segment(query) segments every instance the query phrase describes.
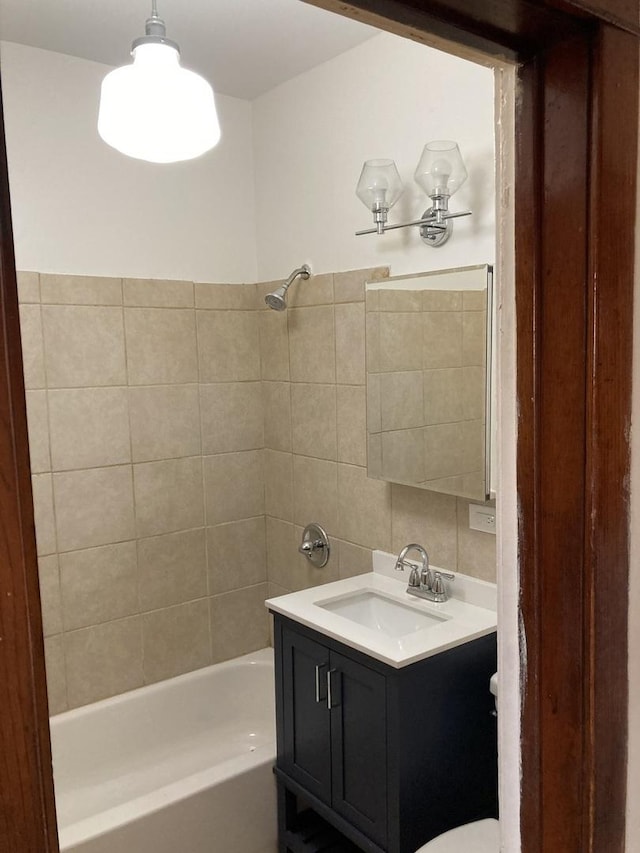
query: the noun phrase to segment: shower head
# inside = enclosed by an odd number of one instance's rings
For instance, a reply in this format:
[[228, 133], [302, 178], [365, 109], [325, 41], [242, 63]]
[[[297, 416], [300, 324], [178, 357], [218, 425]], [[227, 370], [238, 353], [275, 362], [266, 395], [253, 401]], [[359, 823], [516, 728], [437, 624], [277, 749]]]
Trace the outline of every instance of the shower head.
[[286, 294], [289, 287], [298, 276], [304, 280], [310, 279], [311, 271], [310, 265], [304, 264], [303, 266], [293, 271], [288, 278], [285, 283], [272, 292], [265, 296], [265, 301], [268, 307], [274, 310], [283, 311], [286, 307]]

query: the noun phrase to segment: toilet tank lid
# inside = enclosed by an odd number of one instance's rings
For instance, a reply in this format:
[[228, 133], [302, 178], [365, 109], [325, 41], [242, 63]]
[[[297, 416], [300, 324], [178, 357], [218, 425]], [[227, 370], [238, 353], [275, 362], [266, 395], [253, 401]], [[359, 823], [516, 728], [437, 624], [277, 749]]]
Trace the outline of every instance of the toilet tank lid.
[[490, 680], [490, 690], [493, 695], [497, 697], [498, 695], [498, 675], [496, 671]]

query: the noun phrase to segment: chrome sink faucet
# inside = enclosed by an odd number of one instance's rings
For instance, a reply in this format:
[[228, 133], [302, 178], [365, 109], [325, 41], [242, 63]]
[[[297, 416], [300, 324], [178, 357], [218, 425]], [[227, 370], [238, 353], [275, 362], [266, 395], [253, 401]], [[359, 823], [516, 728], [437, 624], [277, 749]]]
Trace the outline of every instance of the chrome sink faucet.
[[[424, 547], [415, 543], [407, 544], [401, 551], [395, 565], [396, 571], [404, 571], [404, 567], [410, 567], [411, 571], [407, 589], [408, 593], [432, 602], [441, 603], [446, 601], [448, 597], [447, 590], [443, 579], [455, 581], [455, 575], [438, 570], [431, 572], [428, 554]], [[422, 564], [420, 568], [413, 563], [406, 560], [406, 555], [411, 551], [415, 551], [420, 555]]]
[[[429, 557], [427, 552], [424, 547], [416, 543], [412, 543], [405, 546], [401, 551], [397, 559], [395, 567], [396, 571], [404, 571], [405, 566], [411, 568], [411, 573], [409, 578], [408, 587], [413, 589], [420, 588], [420, 585], [431, 586], [431, 574], [429, 566]], [[420, 571], [416, 565], [405, 560], [406, 556], [410, 551], [415, 551], [421, 556], [422, 565]]]

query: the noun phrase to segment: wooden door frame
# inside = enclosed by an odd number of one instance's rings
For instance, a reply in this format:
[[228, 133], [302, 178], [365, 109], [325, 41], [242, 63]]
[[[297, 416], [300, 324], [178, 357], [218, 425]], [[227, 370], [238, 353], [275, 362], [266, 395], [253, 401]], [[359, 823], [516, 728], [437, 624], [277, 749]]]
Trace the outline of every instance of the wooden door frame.
[[[624, 850], [626, 800], [629, 449], [638, 112], [639, 0], [317, 0], [307, 2], [394, 29], [400, 25], [418, 39], [426, 33], [518, 64], [515, 197], [517, 352], [520, 617], [527, 662], [522, 719], [521, 849], [527, 853], [612, 853]], [[22, 853], [57, 852], [43, 650], [16, 285], [4, 134], [0, 132], [0, 565], [0, 848]]]

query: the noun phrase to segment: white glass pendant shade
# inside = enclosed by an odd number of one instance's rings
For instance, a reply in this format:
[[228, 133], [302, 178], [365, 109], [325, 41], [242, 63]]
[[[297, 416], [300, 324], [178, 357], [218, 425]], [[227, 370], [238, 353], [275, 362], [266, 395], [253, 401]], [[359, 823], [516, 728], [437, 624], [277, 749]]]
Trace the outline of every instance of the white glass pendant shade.
[[356, 190], [357, 197], [372, 211], [391, 209], [403, 193], [403, 187], [401, 179], [394, 161], [389, 159], [377, 159], [365, 161]]
[[170, 44], [149, 42], [137, 45], [133, 51], [134, 62], [110, 72], [104, 79], [102, 84], [98, 124], [98, 132], [104, 141], [122, 153], [131, 157], [157, 163], [167, 163], [193, 159], [214, 147], [220, 139], [220, 128], [216, 111], [213, 90], [207, 81], [197, 74], [181, 67], [178, 50]]
[[452, 141], [434, 141], [426, 144], [415, 172], [414, 179], [429, 197], [436, 195], [453, 195], [466, 180], [468, 175], [458, 145]]

